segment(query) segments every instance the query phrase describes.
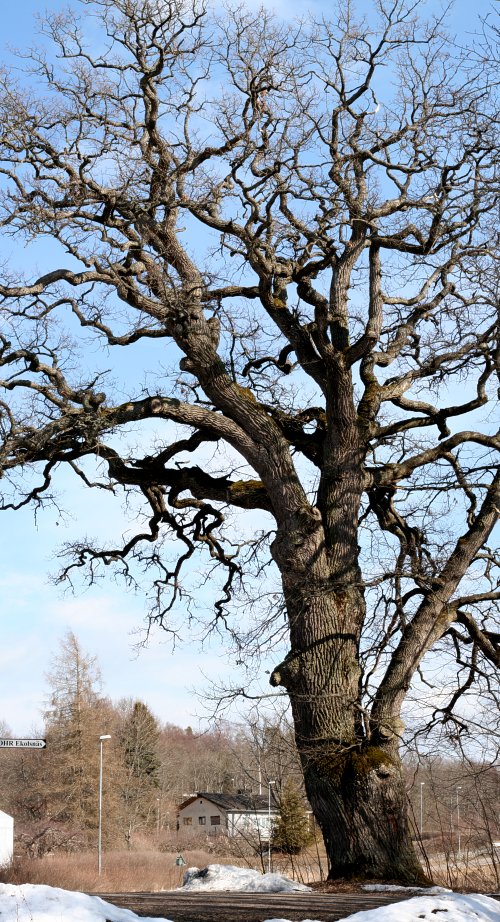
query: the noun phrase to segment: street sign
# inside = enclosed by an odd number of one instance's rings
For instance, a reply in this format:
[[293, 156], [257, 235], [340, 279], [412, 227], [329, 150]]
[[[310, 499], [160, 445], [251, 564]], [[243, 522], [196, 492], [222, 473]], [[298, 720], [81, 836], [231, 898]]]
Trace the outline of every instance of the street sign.
[[42, 749], [46, 747], [46, 739], [14, 739], [0, 738], [0, 748], [19, 748]]

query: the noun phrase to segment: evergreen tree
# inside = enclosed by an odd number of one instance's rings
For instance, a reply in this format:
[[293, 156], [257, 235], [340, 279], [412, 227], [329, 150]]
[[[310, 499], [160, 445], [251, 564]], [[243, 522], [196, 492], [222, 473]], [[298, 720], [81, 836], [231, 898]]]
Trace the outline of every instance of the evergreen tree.
[[295, 854], [299, 852], [311, 842], [313, 838], [310, 825], [309, 816], [301, 794], [294, 782], [290, 779], [285, 784], [279, 799], [279, 811], [272, 835], [272, 846], [287, 854]]
[[160, 729], [156, 719], [147, 706], [141, 700], [123, 702], [124, 715], [120, 733], [122, 764], [120, 790], [122, 802], [122, 812], [126, 839], [129, 845], [133, 833], [139, 828], [146, 826], [155, 821], [161, 764], [158, 752]]
[[135, 701], [123, 729], [123, 737], [125, 762], [132, 775], [137, 779], [146, 781], [154, 787], [158, 787], [160, 762], [157, 751], [158, 742], [160, 733], [158, 723], [146, 704], [140, 701]]

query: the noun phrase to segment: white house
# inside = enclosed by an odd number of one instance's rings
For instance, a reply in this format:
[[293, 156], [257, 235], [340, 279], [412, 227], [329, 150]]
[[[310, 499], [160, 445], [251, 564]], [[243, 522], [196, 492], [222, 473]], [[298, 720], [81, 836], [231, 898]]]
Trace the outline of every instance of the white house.
[[0, 810], [0, 868], [11, 863], [13, 856], [14, 826], [14, 822], [13, 817]]
[[203, 832], [214, 835], [223, 834], [230, 836], [243, 835], [251, 835], [267, 842], [277, 815], [277, 807], [272, 803], [270, 810], [268, 796], [255, 794], [223, 794], [208, 792], [197, 792], [178, 806], [178, 829], [184, 831]]

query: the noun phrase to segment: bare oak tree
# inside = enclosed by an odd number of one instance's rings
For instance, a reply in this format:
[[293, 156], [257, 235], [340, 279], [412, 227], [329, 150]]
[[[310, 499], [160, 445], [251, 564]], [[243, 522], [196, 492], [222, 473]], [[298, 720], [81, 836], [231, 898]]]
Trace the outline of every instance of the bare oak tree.
[[[116, 548], [82, 541], [64, 572], [116, 565], [130, 580], [141, 566], [156, 588], [155, 618], [167, 627], [199, 548], [224, 574], [215, 603], [215, 624], [233, 631], [231, 607], [247, 564], [273, 561], [281, 580], [290, 651], [271, 674], [271, 685], [289, 695], [308, 799], [325, 838], [332, 877], [352, 874], [412, 881], [423, 879], [409, 833], [399, 751], [407, 694], [429, 682], [434, 703], [422, 716], [466, 732], [467, 695], [495, 695], [500, 637], [493, 621], [499, 597], [498, 556], [489, 545], [499, 510], [498, 436], [492, 407], [498, 385], [498, 190], [496, 85], [487, 65], [447, 38], [439, 21], [420, 23], [405, 0], [376, 5], [368, 22], [344, 4], [331, 20], [287, 25], [263, 11], [217, 14], [190, 0], [80, 0], [81, 13], [48, 16], [43, 28], [56, 53], [31, 52], [25, 89], [4, 74], [0, 107], [1, 227], [14, 241], [47, 238], [60, 244], [62, 257], [38, 277], [5, 266], [1, 283], [2, 450], [4, 509], [47, 502], [58, 469], [70, 467], [88, 486], [141, 497], [148, 523]], [[164, 339], [166, 364], [179, 363], [175, 374], [164, 369], [142, 392], [135, 383], [123, 400], [105, 373], [110, 353]], [[256, 649], [279, 635], [284, 610], [268, 611], [263, 600], [263, 634], [251, 626], [246, 636]], [[100, 371], [78, 371], [78, 342], [104, 344]], [[142, 424], [142, 444], [133, 450], [119, 436]], [[244, 531], [245, 515], [261, 518], [262, 532]], [[170, 564], [164, 539], [180, 547], [175, 564]]]

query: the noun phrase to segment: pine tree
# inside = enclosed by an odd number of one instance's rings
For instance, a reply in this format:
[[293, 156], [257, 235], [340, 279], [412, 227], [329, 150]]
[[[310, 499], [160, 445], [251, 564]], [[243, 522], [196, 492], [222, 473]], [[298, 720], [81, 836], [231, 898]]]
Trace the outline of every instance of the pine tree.
[[157, 752], [159, 736], [159, 729], [157, 721], [145, 703], [135, 700], [130, 714], [124, 726], [122, 733], [125, 757], [125, 762], [131, 773], [135, 778], [144, 780], [157, 788], [159, 774], [160, 762]]
[[272, 846], [287, 854], [296, 854], [309, 844], [313, 838], [310, 826], [309, 816], [303, 799], [295, 783], [290, 779], [285, 783], [279, 799], [279, 810], [272, 836]]
[[120, 733], [120, 740], [123, 764], [120, 785], [125, 836], [129, 845], [133, 832], [153, 821], [157, 804], [161, 762], [158, 753], [160, 730], [158, 722], [145, 703], [138, 701], [123, 701], [124, 717]]

